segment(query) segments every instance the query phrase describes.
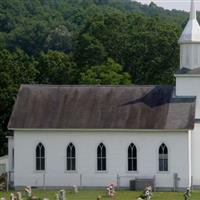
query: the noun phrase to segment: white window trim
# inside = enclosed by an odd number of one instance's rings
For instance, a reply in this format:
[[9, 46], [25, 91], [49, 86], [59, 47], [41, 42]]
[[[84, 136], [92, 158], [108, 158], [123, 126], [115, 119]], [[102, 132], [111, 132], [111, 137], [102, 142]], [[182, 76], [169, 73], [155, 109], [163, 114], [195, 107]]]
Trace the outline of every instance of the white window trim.
[[[127, 172], [130, 173], [138, 173], [138, 153], [138, 149], [134, 142], [132, 142], [128, 145], [127, 152], [127, 158], [126, 156], [127, 160], [126, 158], [127, 168]], [[135, 146], [136, 150], [136, 157], [135, 158], [137, 162], [136, 169], [137, 167], [137, 170], [129, 170], [128, 167], [129, 167], [128, 164], [129, 157], [128, 156], [128, 151], [131, 144], [133, 144]]]
[[[33, 154], [34, 155], [33, 158], [33, 166], [34, 164], [33, 169], [33, 173], [42, 173], [42, 174], [46, 173], [47, 167], [47, 149], [45, 144], [43, 144], [45, 143], [41, 141], [37, 141], [34, 145]], [[37, 145], [40, 143], [44, 146], [45, 150], [45, 169], [43, 170], [36, 170], [36, 151]]]
[[[73, 142], [69, 142], [66, 148], [65, 149], [65, 172], [68, 173], [77, 173], [77, 151], [76, 147]], [[68, 148], [71, 143], [74, 147], [75, 149], [75, 170], [67, 170], [67, 157], [68, 159], [67, 154], [67, 148]], [[72, 159], [71, 156], [70, 159]]]
[[[170, 147], [168, 143], [165, 141], [160, 141], [158, 144], [157, 148], [156, 149], [156, 157], [157, 163], [156, 161], [157, 165], [157, 174], [170, 174], [170, 168], [171, 170], [170, 163], [170, 159], [171, 161], [170, 157], [171, 153], [170, 152], [170, 148], [168, 147]], [[165, 144], [168, 150], [168, 171], [160, 171], [159, 168], [159, 150], [160, 146], [164, 143]]]
[[[96, 147], [95, 154], [95, 158], [96, 166], [95, 164], [96, 168], [95, 172], [97, 173], [101, 173], [99, 174], [104, 173], [108, 173], [108, 161], [107, 157], [108, 159], [108, 154], [107, 145], [103, 142], [102, 141], [98, 143]], [[106, 160], [106, 170], [98, 170], [98, 155], [97, 154], [98, 148], [100, 144], [103, 144], [105, 146], [106, 152], [106, 158], [105, 156]]]

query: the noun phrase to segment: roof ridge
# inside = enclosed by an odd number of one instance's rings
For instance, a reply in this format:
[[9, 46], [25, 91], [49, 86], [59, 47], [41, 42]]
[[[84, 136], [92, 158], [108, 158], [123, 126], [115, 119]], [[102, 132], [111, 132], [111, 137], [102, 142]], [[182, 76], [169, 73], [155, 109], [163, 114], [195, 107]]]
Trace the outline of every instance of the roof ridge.
[[77, 85], [79, 84], [75, 85], [70, 85], [72, 84], [66, 85], [61, 85], [45, 84], [21, 84], [21, 87], [25, 86], [34, 87], [39, 86], [43, 87], [41, 86], [46, 87], [144, 87], [148, 88], [155, 87], [176, 87], [173, 85], [133, 85], [135, 84], [129, 85]]

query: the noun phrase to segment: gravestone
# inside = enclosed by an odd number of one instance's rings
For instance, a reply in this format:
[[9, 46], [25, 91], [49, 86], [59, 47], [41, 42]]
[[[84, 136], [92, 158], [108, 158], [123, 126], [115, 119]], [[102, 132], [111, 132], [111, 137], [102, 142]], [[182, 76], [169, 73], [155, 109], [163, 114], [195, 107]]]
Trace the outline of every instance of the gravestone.
[[152, 196], [153, 196], [152, 191], [152, 187], [150, 186], [148, 186], [144, 189], [143, 194], [136, 200], [151, 200]]
[[57, 192], [55, 195], [56, 198], [54, 199], [59, 200], [59, 194]]
[[114, 197], [115, 193], [115, 191], [114, 184], [110, 184], [107, 188], [107, 193], [109, 197]]
[[32, 190], [30, 186], [28, 186], [25, 188], [26, 196], [29, 198], [33, 197], [32, 196]]
[[153, 187], [149, 186], [145, 188], [144, 193], [145, 200], [150, 200], [152, 197], [152, 188]]
[[17, 192], [16, 195], [16, 200], [22, 200], [22, 196], [21, 192]]
[[65, 190], [60, 190], [59, 193], [59, 200], [66, 200], [66, 195]]
[[74, 193], [78, 193], [78, 187], [75, 185], [73, 185], [73, 187]]
[[10, 200], [15, 200], [15, 197], [13, 193], [11, 193], [10, 196]]
[[102, 198], [103, 197], [99, 196], [98, 195], [97, 200], [101, 200]]
[[190, 189], [188, 187], [186, 191], [184, 194], [184, 200], [188, 200], [191, 196]]

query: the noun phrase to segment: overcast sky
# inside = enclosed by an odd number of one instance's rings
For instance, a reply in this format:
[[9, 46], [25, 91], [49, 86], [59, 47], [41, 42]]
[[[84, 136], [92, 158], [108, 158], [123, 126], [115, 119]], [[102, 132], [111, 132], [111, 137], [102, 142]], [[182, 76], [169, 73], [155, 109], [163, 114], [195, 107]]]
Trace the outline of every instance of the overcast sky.
[[[152, 1], [156, 3], [159, 6], [169, 9], [186, 10], [188, 11], [190, 8], [190, 4], [191, 0], [135, 0], [138, 1], [144, 4], [148, 4]], [[200, 0], [195, 0], [196, 4], [197, 11], [198, 10], [200, 10]]]

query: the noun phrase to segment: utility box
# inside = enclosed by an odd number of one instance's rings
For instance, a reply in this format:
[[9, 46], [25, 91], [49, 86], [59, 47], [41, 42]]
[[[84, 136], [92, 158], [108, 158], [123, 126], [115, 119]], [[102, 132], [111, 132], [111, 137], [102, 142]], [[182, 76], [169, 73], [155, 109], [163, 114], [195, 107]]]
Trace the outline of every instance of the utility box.
[[135, 192], [136, 188], [136, 181], [134, 180], [130, 180], [129, 185], [130, 190], [134, 190]]
[[139, 178], [141, 179], [137, 178], [135, 181], [135, 190], [140, 191], [142, 190], [143, 191], [146, 187], [151, 186], [154, 191], [154, 179], [147, 179]]

